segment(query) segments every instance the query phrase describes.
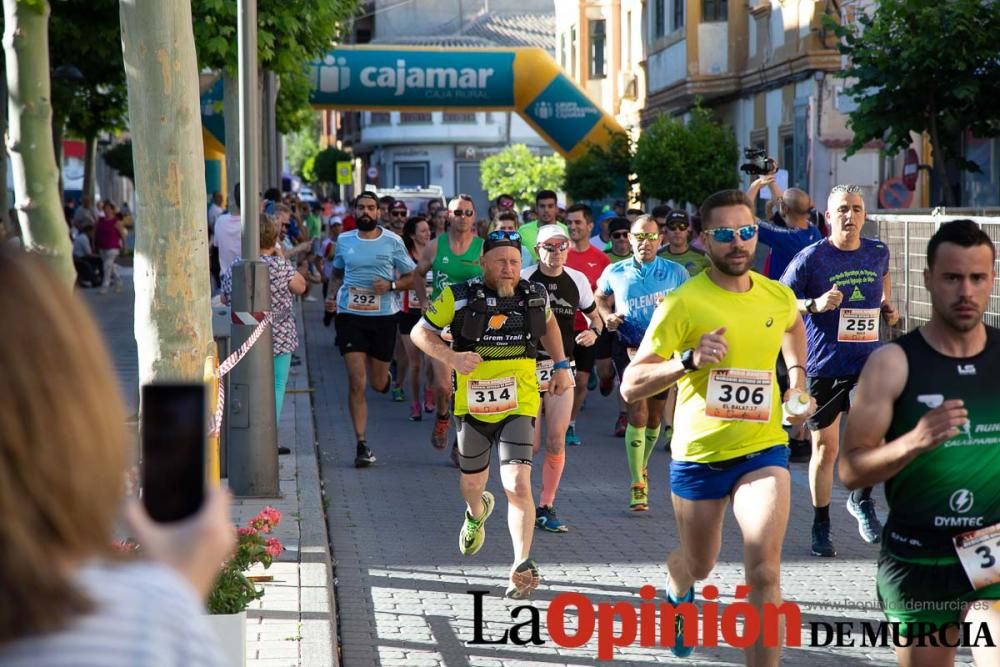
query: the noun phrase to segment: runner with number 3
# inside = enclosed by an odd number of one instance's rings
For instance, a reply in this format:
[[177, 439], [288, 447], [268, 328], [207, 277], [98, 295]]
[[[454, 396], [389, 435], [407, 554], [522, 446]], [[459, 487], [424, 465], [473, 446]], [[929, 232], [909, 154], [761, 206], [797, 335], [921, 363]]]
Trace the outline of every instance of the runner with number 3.
[[[839, 468], [841, 480], [850, 489], [884, 482], [889, 509], [877, 571], [877, 593], [887, 618], [900, 624], [901, 637], [934, 636], [948, 623], [946, 643], [901, 640], [896, 649], [900, 665], [953, 665], [961, 635], [958, 621], [971, 623], [971, 636], [978, 636], [985, 622], [994, 640], [1000, 632], [1000, 530], [1000, 330], [983, 324], [995, 278], [995, 249], [990, 237], [969, 219], [943, 223], [929, 241], [924, 281], [931, 298], [931, 321], [871, 354], [858, 380], [856, 400], [848, 416]], [[977, 665], [997, 665], [997, 648], [976, 642], [971, 651]]]

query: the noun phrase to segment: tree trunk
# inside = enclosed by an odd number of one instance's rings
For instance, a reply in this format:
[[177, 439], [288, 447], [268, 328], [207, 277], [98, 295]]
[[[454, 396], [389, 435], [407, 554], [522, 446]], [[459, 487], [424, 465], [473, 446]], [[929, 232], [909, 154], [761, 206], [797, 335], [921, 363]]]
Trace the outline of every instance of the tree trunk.
[[[0, 236], [4, 236], [13, 229], [14, 221], [9, 218], [9, 198], [7, 188], [7, 155], [4, 149], [0, 154], [0, 226], [3, 232]], [[8, 99], [6, 74], [4, 68], [0, 68], [0, 136], [5, 136], [7, 132], [7, 109]]]
[[84, 173], [82, 189], [82, 197], [89, 197], [91, 201], [96, 203], [95, 193], [96, 167], [97, 141], [96, 137], [86, 137], [85, 142], [84, 165]]
[[278, 155], [276, 121], [277, 77], [273, 72], [262, 70], [260, 74], [261, 84], [260, 90], [261, 112], [260, 116], [261, 130], [261, 158], [262, 162], [261, 175], [264, 190], [273, 187], [282, 190], [280, 156]]
[[240, 179], [240, 170], [239, 83], [238, 76], [226, 73], [223, 78], [224, 94], [225, 150], [227, 189], [226, 200], [230, 211], [239, 211], [239, 201], [232, 201], [232, 193], [235, 185]]
[[207, 237], [204, 232], [206, 192], [197, 67], [190, 0], [120, 0], [124, 63], [127, 76], [130, 130], [133, 140], [135, 183], [137, 193], [135, 266], [135, 323], [140, 385], [156, 380], [203, 381], [205, 360], [214, 350], [211, 319]]
[[63, 174], [64, 150], [64, 126], [53, 118], [52, 130], [53, 150], [55, 163], [57, 168], [58, 176], [57, 180], [58, 184], [58, 196], [61, 204], [65, 202], [65, 192]]
[[58, 171], [55, 164], [51, 130], [52, 115], [48, 51], [48, 31], [49, 7], [46, 1], [29, 3], [24, 0], [3, 0], [5, 27], [3, 39], [7, 77], [10, 87], [8, 94], [9, 125], [7, 147], [11, 160], [19, 223], [26, 249], [44, 256], [70, 286], [75, 282], [76, 275], [71, 255], [71, 246], [58, 191]]

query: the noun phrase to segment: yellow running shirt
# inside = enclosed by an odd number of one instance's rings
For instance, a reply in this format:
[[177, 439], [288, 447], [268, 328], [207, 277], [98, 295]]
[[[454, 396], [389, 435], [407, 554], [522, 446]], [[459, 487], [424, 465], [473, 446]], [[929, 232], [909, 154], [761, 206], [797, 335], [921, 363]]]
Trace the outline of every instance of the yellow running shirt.
[[724, 326], [729, 351], [720, 364], [707, 366], [684, 375], [677, 381], [678, 395], [671, 448], [674, 460], [704, 463], [729, 460], [787, 442], [787, 435], [782, 428], [782, 403], [775, 375], [775, 366], [784, 332], [795, 324], [797, 315], [795, 296], [790, 288], [751, 271], [752, 288], [747, 292], [737, 293], [718, 287], [704, 271], [693, 277], [668, 295], [655, 311], [643, 347], [666, 359], [698, 344], [702, 335]]
[[[484, 360], [469, 374], [455, 373], [454, 415], [458, 416], [467, 414], [483, 422], [496, 423], [512, 415], [537, 416], [540, 404], [535, 357], [526, 355], [524, 315], [520, 312], [510, 311], [510, 315], [496, 314], [491, 316], [480, 343], [475, 344], [475, 350]], [[446, 327], [451, 327], [452, 335], [461, 330], [471, 281], [446, 286], [426, 310], [422, 321], [424, 326], [439, 333]], [[483, 287], [488, 301], [503, 301], [493, 290]], [[546, 320], [553, 315], [546, 303]], [[515, 303], [518, 297], [510, 297]]]

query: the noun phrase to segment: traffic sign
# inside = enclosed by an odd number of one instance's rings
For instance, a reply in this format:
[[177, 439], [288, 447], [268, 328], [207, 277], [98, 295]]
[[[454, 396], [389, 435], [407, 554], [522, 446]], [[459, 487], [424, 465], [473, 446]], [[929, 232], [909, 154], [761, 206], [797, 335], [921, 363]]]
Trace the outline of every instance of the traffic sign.
[[378, 178], [379, 172], [378, 168], [374, 166], [369, 166], [366, 172], [368, 179], [373, 180]]
[[336, 181], [338, 185], [350, 185], [352, 181], [352, 175], [351, 162], [346, 161], [336, 163], [337, 179]]
[[883, 209], [905, 209], [910, 207], [914, 197], [913, 191], [909, 189], [902, 178], [890, 178], [883, 183], [879, 191], [879, 202]]

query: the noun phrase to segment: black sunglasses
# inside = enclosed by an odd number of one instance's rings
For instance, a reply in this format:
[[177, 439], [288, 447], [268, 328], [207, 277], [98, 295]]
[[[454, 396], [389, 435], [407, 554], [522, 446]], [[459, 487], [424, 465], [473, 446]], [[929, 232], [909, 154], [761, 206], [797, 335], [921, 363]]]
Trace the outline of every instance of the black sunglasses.
[[625, 231], [621, 232], [615, 232], [611, 234], [612, 238], [617, 239], [627, 238], [629, 234], [629, 232]]
[[459, 209], [451, 212], [452, 214], [458, 217], [464, 216], [471, 217], [475, 216], [475, 211], [469, 209], [463, 210]]
[[668, 229], [672, 231], [685, 231], [689, 229], [689, 223], [685, 222], [669, 222], [664, 226]]
[[407, 215], [407, 211], [405, 210], [394, 210], [389, 212], [391, 216], [406, 217]]

